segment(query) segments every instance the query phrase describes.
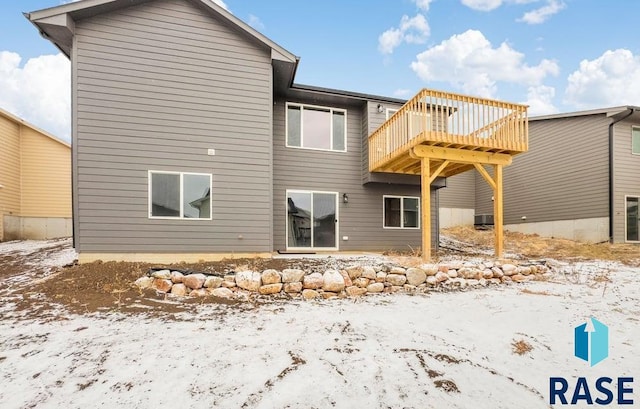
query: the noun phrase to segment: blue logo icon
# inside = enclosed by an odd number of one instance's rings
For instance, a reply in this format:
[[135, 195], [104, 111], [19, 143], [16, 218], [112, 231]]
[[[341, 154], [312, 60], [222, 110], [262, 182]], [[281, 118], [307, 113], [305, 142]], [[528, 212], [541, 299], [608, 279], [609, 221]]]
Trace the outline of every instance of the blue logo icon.
[[574, 328], [575, 355], [576, 357], [588, 362], [592, 367], [608, 357], [608, 327], [596, 319], [592, 317], [585, 323]]

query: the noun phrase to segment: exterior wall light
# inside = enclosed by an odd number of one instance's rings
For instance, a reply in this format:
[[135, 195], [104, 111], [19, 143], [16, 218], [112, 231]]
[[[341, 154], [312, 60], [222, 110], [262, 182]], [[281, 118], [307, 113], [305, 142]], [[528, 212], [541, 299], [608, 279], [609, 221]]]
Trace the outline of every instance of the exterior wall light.
[[343, 203], [348, 203], [349, 199], [348, 195], [349, 194], [345, 193], [342, 195]]
[[384, 109], [383, 105], [379, 103], [377, 106], [377, 112], [379, 113], [383, 113]]

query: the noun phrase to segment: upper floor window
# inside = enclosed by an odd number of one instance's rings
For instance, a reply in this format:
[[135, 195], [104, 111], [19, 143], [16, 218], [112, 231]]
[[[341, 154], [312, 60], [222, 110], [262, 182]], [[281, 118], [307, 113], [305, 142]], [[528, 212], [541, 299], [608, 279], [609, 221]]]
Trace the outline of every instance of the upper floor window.
[[211, 203], [211, 190], [212, 174], [207, 174], [157, 171], [149, 171], [149, 218], [199, 219], [211, 220], [212, 216]]
[[346, 150], [346, 110], [315, 106], [287, 103], [286, 146], [290, 147], [345, 152]]
[[640, 155], [640, 128], [638, 128], [634, 127], [633, 129], [632, 127], [632, 154]]

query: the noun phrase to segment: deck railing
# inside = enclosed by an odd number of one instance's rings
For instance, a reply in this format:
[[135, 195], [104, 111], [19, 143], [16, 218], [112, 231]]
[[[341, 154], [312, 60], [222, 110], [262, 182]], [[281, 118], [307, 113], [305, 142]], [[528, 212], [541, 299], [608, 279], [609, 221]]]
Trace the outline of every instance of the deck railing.
[[369, 170], [374, 171], [401, 155], [407, 155], [409, 150], [416, 145], [424, 144], [456, 148], [508, 153], [513, 154], [526, 151], [528, 147], [528, 139], [527, 106], [523, 105], [438, 91], [423, 89], [385, 122], [369, 138]]

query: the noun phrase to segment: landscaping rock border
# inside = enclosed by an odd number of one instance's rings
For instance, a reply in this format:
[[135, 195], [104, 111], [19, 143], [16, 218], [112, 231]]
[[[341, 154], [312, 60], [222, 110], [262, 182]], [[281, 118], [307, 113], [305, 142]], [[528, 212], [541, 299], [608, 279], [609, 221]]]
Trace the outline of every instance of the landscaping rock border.
[[481, 263], [461, 262], [434, 264], [424, 264], [417, 267], [408, 267], [384, 265], [368, 266], [350, 266], [340, 270], [328, 269], [323, 273], [294, 269], [254, 271], [234, 271], [223, 273], [206, 273], [184, 272], [167, 269], [151, 269], [147, 275], [135, 281], [135, 285], [141, 289], [153, 289], [160, 293], [178, 297], [193, 296], [197, 297], [212, 296], [229, 299], [254, 295], [272, 296], [283, 295], [305, 299], [356, 297], [371, 294], [403, 292], [416, 293], [438, 290], [463, 290], [468, 288], [522, 282], [535, 279], [544, 280], [549, 273], [549, 269], [544, 262], [531, 262], [519, 264], [486, 261]]

